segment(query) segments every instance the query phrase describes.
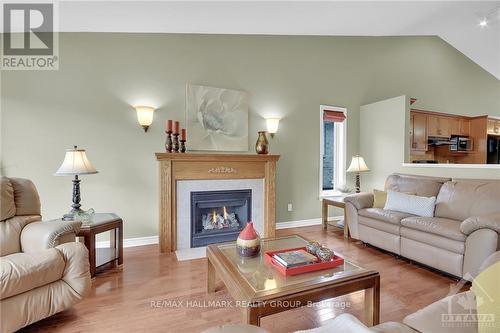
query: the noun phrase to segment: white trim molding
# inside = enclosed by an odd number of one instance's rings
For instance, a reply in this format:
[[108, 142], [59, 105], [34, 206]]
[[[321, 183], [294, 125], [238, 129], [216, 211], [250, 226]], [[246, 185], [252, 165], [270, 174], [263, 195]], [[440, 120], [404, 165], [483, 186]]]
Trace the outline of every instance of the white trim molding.
[[404, 167], [419, 168], [448, 168], [469, 169], [500, 169], [500, 164], [468, 164], [434, 163], [402, 163], [403, 168]]
[[[316, 218], [312, 219], [301, 220], [285, 222], [280, 222], [276, 223], [276, 230], [292, 228], [303, 227], [318, 225], [322, 225], [322, 218]], [[329, 220], [339, 220], [343, 219], [343, 216], [336, 216], [332, 217], [329, 217]]]
[[[158, 244], [159, 242], [157, 234], [156, 236], [152, 236], [142, 237], [123, 239], [123, 246], [124, 248], [140, 246]], [[110, 247], [110, 241], [98, 241], [100, 242], [96, 242], [96, 248], [106, 248]]]

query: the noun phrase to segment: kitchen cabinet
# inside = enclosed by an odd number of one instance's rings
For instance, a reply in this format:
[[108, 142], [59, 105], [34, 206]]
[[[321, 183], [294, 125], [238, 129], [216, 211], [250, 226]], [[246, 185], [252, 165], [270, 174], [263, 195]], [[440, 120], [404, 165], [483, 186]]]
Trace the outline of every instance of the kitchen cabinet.
[[471, 123], [469, 119], [465, 119], [461, 118], [459, 120], [459, 133], [457, 134], [464, 136], [469, 136], [470, 134], [470, 127]]
[[411, 145], [411, 149], [415, 151], [427, 151], [428, 149], [427, 140], [428, 142], [427, 127], [427, 115], [420, 113], [411, 113], [410, 120], [410, 129]]
[[458, 123], [450, 122], [451, 118], [434, 115], [427, 115], [427, 132], [428, 136], [435, 137], [451, 137], [451, 131], [456, 126], [458, 132]]
[[500, 135], [500, 119], [497, 119], [489, 118], [487, 124], [487, 133], [490, 134], [496, 135]]
[[446, 116], [432, 115], [427, 115], [428, 136], [435, 137], [443, 137], [448, 138], [454, 135], [461, 135], [468, 136], [470, 132], [470, 120], [457, 117]]

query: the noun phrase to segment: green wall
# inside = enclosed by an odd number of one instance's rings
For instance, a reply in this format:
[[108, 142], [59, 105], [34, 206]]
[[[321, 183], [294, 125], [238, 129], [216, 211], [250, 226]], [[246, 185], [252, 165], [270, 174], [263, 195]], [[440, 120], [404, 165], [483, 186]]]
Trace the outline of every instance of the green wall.
[[[184, 119], [184, 95], [186, 83], [198, 84], [244, 90], [250, 94], [249, 153], [253, 153], [257, 130], [265, 128], [264, 114], [275, 113], [283, 118], [277, 136], [271, 140], [271, 152], [281, 155], [277, 172], [277, 218], [279, 222], [316, 218], [320, 216], [320, 204], [318, 200], [319, 104], [343, 106], [348, 108], [348, 157], [359, 151], [359, 110], [361, 105], [400, 95], [416, 96], [422, 104], [444, 112], [451, 111], [466, 113], [472, 109], [487, 113], [498, 107], [499, 81], [439, 38], [433, 37], [337, 37], [200, 35], [81, 33], [62, 33], [60, 37], [60, 69], [56, 71], [20, 71], [3, 72], [1, 79], [1, 130], [2, 170], [6, 175], [33, 178], [41, 194], [44, 218], [56, 218], [69, 209], [71, 195], [71, 182], [69, 178], [51, 176], [63, 160], [64, 149], [76, 144], [87, 149], [88, 156], [100, 173], [82, 178], [82, 197], [84, 208], [92, 207], [99, 211], [113, 211], [123, 216], [126, 224], [125, 238], [157, 235], [157, 166], [153, 153], [162, 151], [164, 142], [163, 121], [168, 118]], [[131, 105], [150, 104], [158, 107], [154, 122], [146, 134], [141, 130]], [[288, 202], [293, 203], [294, 212], [287, 212]]]

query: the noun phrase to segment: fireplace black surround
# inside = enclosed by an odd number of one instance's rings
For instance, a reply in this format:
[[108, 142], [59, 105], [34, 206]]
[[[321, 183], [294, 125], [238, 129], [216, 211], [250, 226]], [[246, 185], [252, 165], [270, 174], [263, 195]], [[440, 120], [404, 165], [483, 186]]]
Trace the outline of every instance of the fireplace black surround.
[[252, 193], [251, 189], [237, 190], [203, 191], [191, 192], [191, 248], [199, 247], [214, 243], [218, 243], [232, 241], [236, 240], [240, 232], [251, 219], [251, 206]]

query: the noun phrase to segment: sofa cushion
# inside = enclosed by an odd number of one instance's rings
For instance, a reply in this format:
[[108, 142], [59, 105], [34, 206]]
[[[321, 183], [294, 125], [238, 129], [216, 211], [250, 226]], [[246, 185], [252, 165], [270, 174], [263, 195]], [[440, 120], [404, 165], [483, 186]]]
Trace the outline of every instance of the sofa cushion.
[[37, 216], [15, 216], [4, 221], [0, 222], [0, 256], [5, 256], [14, 253], [21, 252], [20, 236], [23, 228], [28, 224], [40, 220], [40, 216], [36, 215]]
[[41, 215], [41, 208], [39, 196], [35, 186], [32, 181], [28, 179], [18, 178], [9, 178], [14, 190], [14, 197], [16, 208], [16, 215]]
[[16, 209], [14, 199], [14, 190], [11, 183], [8, 178], [4, 177], [0, 177], [0, 222], [14, 216], [16, 213]]
[[459, 241], [465, 241], [466, 237], [467, 236], [460, 231], [460, 222], [456, 220], [448, 219], [444, 218], [428, 217], [418, 217], [414, 216], [412, 217], [408, 217], [401, 220], [401, 225], [408, 228], [430, 233], [438, 235], [447, 238], [453, 239]]
[[400, 225], [395, 223], [386, 222], [381, 220], [375, 219], [368, 217], [363, 216], [359, 216], [359, 224], [363, 225], [382, 231], [393, 234], [394, 235], [400, 235]]
[[441, 188], [436, 203], [435, 216], [463, 221], [469, 217], [487, 215], [500, 212], [500, 180], [455, 180], [445, 183]]
[[406, 325], [398, 322], [385, 322], [383, 323], [378, 325], [370, 328], [372, 332], [377, 333], [419, 333]]
[[2, 257], [0, 261], [0, 299], [4, 299], [33, 289], [61, 279], [65, 268], [65, 262], [60, 252], [56, 248], [51, 248], [35, 254], [16, 253]]
[[412, 195], [407, 194], [394, 191], [388, 191], [388, 195], [386, 205], [385, 203], [384, 209], [407, 213], [419, 216], [433, 217], [434, 213], [435, 203], [436, 197], [427, 197]]
[[357, 212], [361, 216], [367, 217], [399, 225], [401, 220], [407, 217], [413, 216], [412, 214], [404, 213], [395, 211], [387, 210], [380, 208], [365, 208], [367, 209], [362, 209]]
[[[478, 326], [476, 321], [467, 319], [477, 314], [475, 307], [464, 306], [464, 304], [475, 304], [475, 297], [473, 292], [468, 291], [461, 293], [452, 295], [437, 301], [414, 313], [409, 315], [403, 319], [403, 323], [420, 332], [445, 333], [478, 333]], [[459, 315], [464, 315], [465, 320], [460, 320]]]
[[452, 252], [463, 255], [465, 252], [465, 242], [443, 237], [438, 235], [427, 232], [409, 228], [402, 226], [400, 229], [400, 233], [401, 237], [412, 240]]
[[452, 180], [449, 178], [433, 177], [412, 175], [400, 174], [393, 174], [388, 176], [386, 180], [385, 186], [385, 190], [397, 191], [398, 192], [414, 193], [418, 196], [423, 196], [428, 197], [437, 196], [439, 192], [442, 185], [446, 182]]

